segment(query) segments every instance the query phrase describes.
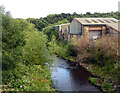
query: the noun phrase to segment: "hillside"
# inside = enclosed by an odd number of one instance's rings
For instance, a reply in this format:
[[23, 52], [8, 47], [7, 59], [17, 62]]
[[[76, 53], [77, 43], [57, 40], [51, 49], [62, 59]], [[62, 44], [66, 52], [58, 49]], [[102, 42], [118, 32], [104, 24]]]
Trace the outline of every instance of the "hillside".
[[71, 22], [73, 18], [78, 17], [112, 17], [118, 19], [120, 19], [118, 16], [120, 14], [117, 12], [104, 13], [100, 13], [94, 12], [96, 13], [92, 14], [89, 12], [88, 12], [85, 14], [77, 14], [75, 11], [73, 14], [67, 13], [55, 14], [51, 14], [46, 17], [42, 18], [42, 17], [38, 19], [34, 18], [29, 18], [27, 19], [29, 22], [34, 24], [36, 28], [40, 30], [41, 31], [43, 31], [41, 30], [47, 26], [52, 25], [54, 25], [56, 23], [60, 24], [65, 23]]

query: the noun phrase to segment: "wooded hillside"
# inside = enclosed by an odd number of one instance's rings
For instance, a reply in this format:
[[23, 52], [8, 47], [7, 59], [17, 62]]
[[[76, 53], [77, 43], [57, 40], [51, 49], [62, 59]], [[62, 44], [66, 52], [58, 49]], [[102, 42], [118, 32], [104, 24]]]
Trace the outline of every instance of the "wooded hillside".
[[118, 19], [120, 19], [118, 15], [120, 15], [119, 12], [115, 12], [103, 13], [98, 13], [96, 12], [93, 14], [89, 12], [88, 12], [85, 14], [77, 14], [75, 11], [73, 14], [67, 13], [55, 14], [51, 14], [46, 17], [42, 18], [42, 17], [38, 19], [39, 18], [35, 19], [37, 18], [29, 18], [27, 19], [29, 22], [34, 24], [36, 28], [40, 30], [41, 31], [43, 31], [41, 30], [47, 26], [54, 25], [56, 24], [54, 23], [58, 23], [59, 24], [71, 22], [73, 19], [73, 18], [80, 17], [112, 17]]

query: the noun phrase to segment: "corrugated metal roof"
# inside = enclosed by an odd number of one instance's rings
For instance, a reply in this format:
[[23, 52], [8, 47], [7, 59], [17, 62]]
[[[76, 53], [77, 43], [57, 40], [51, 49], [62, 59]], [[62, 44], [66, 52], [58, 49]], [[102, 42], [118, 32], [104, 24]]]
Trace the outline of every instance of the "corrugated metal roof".
[[85, 25], [107, 25], [113, 28], [118, 31], [118, 20], [114, 18], [73, 18], [82, 24]]
[[55, 27], [60, 26], [67, 25], [67, 26], [71, 23], [67, 23], [65, 24], [55, 25]]

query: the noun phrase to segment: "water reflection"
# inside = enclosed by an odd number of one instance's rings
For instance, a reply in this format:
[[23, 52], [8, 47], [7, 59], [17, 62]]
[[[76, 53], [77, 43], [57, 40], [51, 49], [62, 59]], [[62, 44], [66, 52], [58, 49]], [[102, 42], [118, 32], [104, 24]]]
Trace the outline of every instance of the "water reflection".
[[85, 69], [81, 67], [77, 67], [71, 66], [66, 62], [67, 61], [62, 59], [56, 58], [55, 57], [56, 61], [54, 61], [53, 66], [52, 68], [51, 66], [52, 74], [51, 76], [54, 82], [53, 87], [55, 87], [55, 88], [60, 90], [58, 91], [95, 91], [100, 92], [100, 90], [99, 90], [88, 82], [88, 79], [90, 75], [90, 73], [88, 73]]

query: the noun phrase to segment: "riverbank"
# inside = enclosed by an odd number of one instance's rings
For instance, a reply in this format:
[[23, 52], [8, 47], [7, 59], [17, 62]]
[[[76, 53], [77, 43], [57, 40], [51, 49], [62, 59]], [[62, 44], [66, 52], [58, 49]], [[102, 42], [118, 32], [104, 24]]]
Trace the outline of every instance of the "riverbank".
[[[70, 58], [64, 58], [57, 55], [59, 57], [68, 61], [71, 65], [76, 66], [81, 66], [86, 69], [90, 74], [91, 72], [91, 77], [89, 78], [89, 82], [95, 86], [103, 92], [107, 93], [105, 92], [119, 93], [120, 85], [117, 85], [116, 83], [117, 79], [115, 82], [115, 77], [113, 77], [115, 74], [111, 76], [110, 77], [111, 73], [108, 73], [110, 72], [105, 69], [107, 68], [101, 67], [100, 67], [97, 65], [90, 63], [86, 62], [88, 63], [84, 62], [78, 62], [80, 61], [75, 62], [74, 58], [68, 59]], [[114, 70], [113, 72], [115, 72]]]
[[57, 57], [67, 60], [72, 66], [77, 66], [77, 67], [81, 66], [86, 69], [90, 74], [91, 72], [91, 75], [89, 79], [89, 82], [95, 86], [103, 92], [107, 93], [105, 92], [119, 93], [119, 91], [120, 85], [117, 85], [115, 81], [114, 80], [115, 76], [114, 78], [110, 77], [109, 73], [107, 72], [101, 71], [105, 69], [101, 69], [103, 68], [96, 66], [98, 65], [93, 64], [89, 64], [87, 61], [87, 63], [83, 62], [75, 62], [74, 58], [72, 61], [68, 58], [64, 58], [57, 55]]
[[120, 78], [120, 73], [119, 75], [118, 69], [120, 69], [120, 58], [117, 54], [118, 45], [117, 47], [118, 41], [117, 34], [113, 34], [115, 35], [111, 35], [103, 36], [102, 38], [95, 40], [93, 44], [89, 44], [88, 46], [88, 42], [85, 42], [87, 41], [80, 39], [82, 40], [77, 40], [72, 44], [76, 43], [76, 45], [74, 45], [74, 49], [77, 51], [77, 56], [74, 57], [75, 61], [74, 64], [83, 66], [86, 70], [90, 72], [93, 76], [92, 76], [89, 78], [90, 82], [99, 87], [104, 91], [102, 92], [119, 92], [118, 88], [119, 89], [120, 88], [118, 84], [120, 84], [120, 80], [119, 82], [118, 77]]
[[71, 62], [71, 59], [67, 58], [64, 58], [58, 55], [56, 55], [56, 56], [65, 60], [71, 65], [69, 66], [74, 66], [80, 68], [81, 68], [87, 71], [88, 74], [89, 72], [90, 77], [89, 80], [89, 84], [90, 83], [94, 86], [98, 88], [100, 91], [104, 92], [102, 88], [99, 84], [96, 84], [92, 82], [92, 79], [90, 79], [91, 78], [95, 77], [93, 78], [98, 78], [99, 77], [103, 82], [104, 78], [102, 78], [98, 76], [97, 76], [90, 72], [91, 71], [87, 69], [93, 69], [91, 67], [93, 66], [88, 64], [83, 63], [75, 62], [74, 58]]
[[116, 81], [111, 80], [110, 76], [108, 75], [106, 75], [108, 74], [103, 71], [100, 71], [103, 69], [96, 67], [98, 66], [96, 66], [92, 64], [87, 64], [82, 62], [78, 64], [83, 67], [92, 74], [90, 78], [89, 79], [89, 80], [92, 84], [96, 86], [104, 92], [106, 93], [107, 91], [107, 93], [110, 92], [115, 93], [113, 92], [118, 93], [119, 93], [120, 85], [118, 85], [114, 82]]
[[11, 76], [13, 77], [6, 79], [9, 80], [10, 78], [10, 82], [9, 83], [5, 85], [3, 83], [2, 87], [2, 91], [5, 92], [9, 92], [9, 91], [13, 92], [17, 91], [15, 92], [19, 91], [17, 92], [22, 91], [34, 91], [32, 92], [37, 91], [50, 91], [52, 92], [56, 90], [53, 87], [52, 89], [53, 80], [51, 78], [51, 72], [49, 67], [48, 66], [44, 66], [38, 65], [28, 66], [21, 64], [19, 64], [19, 65], [16, 69], [14, 73], [18, 75], [17, 77], [15, 76]]

